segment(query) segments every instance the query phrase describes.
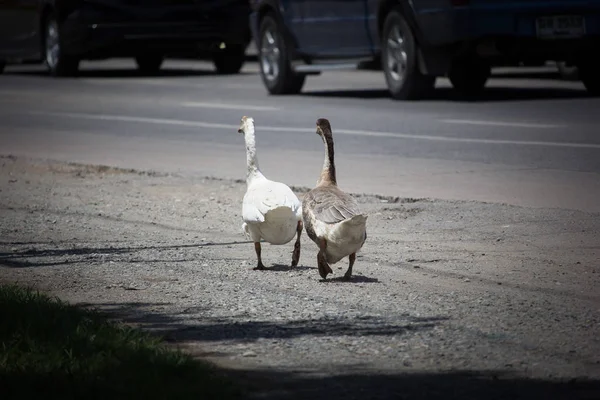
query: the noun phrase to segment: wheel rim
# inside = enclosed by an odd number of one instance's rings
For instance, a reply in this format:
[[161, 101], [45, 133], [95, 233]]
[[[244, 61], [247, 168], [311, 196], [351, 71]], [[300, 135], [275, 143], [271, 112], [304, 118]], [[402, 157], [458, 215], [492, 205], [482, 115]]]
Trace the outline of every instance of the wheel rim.
[[395, 25], [390, 31], [387, 38], [386, 54], [387, 56], [387, 65], [390, 77], [397, 82], [401, 82], [404, 80], [406, 73], [408, 61], [405, 38], [399, 26]]
[[279, 67], [280, 51], [278, 47], [277, 38], [276, 34], [271, 29], [265, 31], [261, 43], [261, 65], [264, 76], [267, 80], [272, 81], [278, 78], [279, 72]]
[[50, 21], [47, 26], [46, 39], [46, 58], [47, 64], [51, 67], [55, 67], [58, 62], [60, 54], [59, 37], [58, 29], [57, 25], [55, 21]]

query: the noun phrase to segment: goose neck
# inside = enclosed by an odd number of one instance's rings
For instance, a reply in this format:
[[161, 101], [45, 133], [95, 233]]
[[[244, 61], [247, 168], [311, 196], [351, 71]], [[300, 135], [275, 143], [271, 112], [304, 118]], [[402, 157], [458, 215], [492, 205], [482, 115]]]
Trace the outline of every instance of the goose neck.
[[245, 138], [246, 149], [247, 163], [247, 181], [249, 182], [262, 175], [260, 171], [259, 166], [258, 159], [256, 153], [256, 143], [254, 131], [253, 127], [250, 127], [244, 136]]
[[331, 135], [324, 135], [325, 157], [323, 167], [320, 178], [318, 184], [337, 184], [336, 175], [334, 156], [334, 144]]

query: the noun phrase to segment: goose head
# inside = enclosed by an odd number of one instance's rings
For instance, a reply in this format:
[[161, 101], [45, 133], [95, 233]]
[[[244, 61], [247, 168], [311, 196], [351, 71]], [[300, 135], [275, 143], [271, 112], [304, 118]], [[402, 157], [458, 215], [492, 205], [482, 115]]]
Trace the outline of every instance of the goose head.
[[316, 134], [320, 136], [325, 142], [327, 138], [332, 138], [332, 133], [330, 124], [328, 120], [328, 119], [323, 118], [319, 118], [316, 122], [317, 129], [316, 130]]
[[252, 117], [243, 116], [241, 119], [240, 128], [239, 126], [238, 133], [244, 134], [247, 133], [254, 133], [254, 121]]

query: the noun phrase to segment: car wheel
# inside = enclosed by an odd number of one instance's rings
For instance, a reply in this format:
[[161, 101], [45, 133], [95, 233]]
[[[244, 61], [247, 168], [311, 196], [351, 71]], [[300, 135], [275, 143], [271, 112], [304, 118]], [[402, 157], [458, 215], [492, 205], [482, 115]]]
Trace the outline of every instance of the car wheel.
[[480, 94], [483, 90], [487, 81], [491, 75], [491, 67], [489, 63], [477, 56], [464, 56], [453, 61], [448, 72], [448, 77], [453, 86], [461, 95], [470, 96], [474, 96]]
[[135, 57], [136, 62], [139, 72], [150, 75], [158, 73], [161, 67], [165, 57], [161, 54], [143, 54]]
[[288, 45], [286, 42], [282, 28], [273, 15], [269, 14], [262, 19], [260, 27], [259, 42], [258, 46], [259, 50], [259, 56], [260, 72], [263, 82], [269, 93], [277, 95], [288, 94], [295, 94], [300, 92], [304, 84], [306, 75], [296, 74], [291, 68], [288, 52]]
[[45, 64], [51, 76], [71, 76], [76, 74], [78, 70], [80, 60], [78, 58], [64, 54], [62, 45], [61, 26], [53, 15], [49, 15], [46, 20], [44, 35], [44, 52]]
[[418, 47], [413, 32], [399, 10], [393, 10], [388, 15], [385, 21], [382, 34], [382, 64], [388, 89], [394, 99], [407, 100], [420, 98], [434, 87], [436, 77], [422, 74], [419, 70], [417, 59]]
[[596, 96], [600, 95], [600, 64], [596, 61], [588, 60], [580, 62], [577, 66], [578, 70], [579, 78], [584, 85], [587, 90], [591, 95]]
[[237, 74], [241, 69], [245, 60], [245, 51], [246, 49], [244, 45], [228, 45], [226, 48], [217, 52], [213, 56], [213, 60], [217, 73], [222, 74]]
[[6, 62], [4, 60], [0, 60], [0, 74], [2, 74], [3, 73], [6, 66]]

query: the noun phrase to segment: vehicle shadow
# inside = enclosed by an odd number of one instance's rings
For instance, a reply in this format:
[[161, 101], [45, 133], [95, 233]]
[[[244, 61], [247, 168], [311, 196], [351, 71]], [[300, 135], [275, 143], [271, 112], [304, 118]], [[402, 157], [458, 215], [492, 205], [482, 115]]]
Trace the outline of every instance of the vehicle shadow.
[[527, 79], [546, 80], [550, 80], [557, 81], [563, 79], [558, 71], [515, 71], [505, 72], [497, 71], [492, 74], [492, 79], [498, 78], [519, 79]]
[[[155, 73], [143, 73], [134, 68], [99, 69], [85, 68], [80, 70], [72, 77], [64, 77], [60, 79], [94, 78], [145, 78], [149, 77], [172, 78], [189, 77], [212, 76], [228, 76], [218, 74], [215, 70], [207, 69], [175, 68], [165, 67]], [[10, 75], [49, 76], [47, 72], [43, 69], [18, 69], [5, 71], [5, 75]], [[253, 75], [254, 73], [242, 71], [235, 75]]]
[[[464, 102], [493, 102], [537, 100], [572, 99], [594, 97], [582, 89], [556, 88], [534, 88], [512, 87], [488, 87], [480, 95], [474, 96], [463, 96], [451, 88], [444, 87], [435, 89], [427, 96], [418, 101], [441, 101]], [[307, 96], [329, 98], [343, 98], [374, 99], [391, 98], [387, 89], [365, 89], [363, 90], [336, 90], [308, 91], [302, 92], [302, 96]]]

